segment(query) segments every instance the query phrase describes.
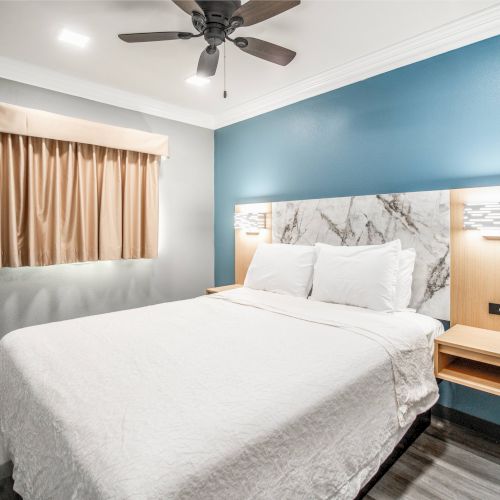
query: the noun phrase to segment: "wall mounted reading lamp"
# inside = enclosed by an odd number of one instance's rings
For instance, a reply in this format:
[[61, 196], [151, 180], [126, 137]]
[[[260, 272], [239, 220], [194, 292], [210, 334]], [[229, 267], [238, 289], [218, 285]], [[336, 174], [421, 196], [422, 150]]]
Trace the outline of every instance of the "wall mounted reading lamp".
[[266, 213], [261, 212], [259, 213], [241, 212], [239, 213], [234, 213], [234, 228], [237, 229], [244, 230], [248, 234], [259, 234], [261, 229], [266, 229]]
[[482, 203], [466, 203], [464, 206], [464, 229], [478, 229], [483, 237], [489, 239], [500, 239], [500, 202], [486, 202]]

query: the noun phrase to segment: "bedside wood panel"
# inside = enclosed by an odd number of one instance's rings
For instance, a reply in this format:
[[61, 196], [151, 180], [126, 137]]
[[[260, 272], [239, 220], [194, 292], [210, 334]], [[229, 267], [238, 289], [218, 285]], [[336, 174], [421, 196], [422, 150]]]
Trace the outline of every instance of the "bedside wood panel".
[[266, 213], [266, 229], [261, 229], [259, 234], [247, 234], [242, 230], [235, 230], [235, 282], [238, 284], [243, 284], [246, 276], [247, 271], [256, 249], [260, 243], [272, 243], [272, 203], [259, 203], [255, 204], [235, 205], [235, 213], [246, 212], [262, 212]]
[[500, 241], [484, 239], [477, 230], [463, 230], [463, 216], [464, 202], [500, 201], [500, 187], [489, 187], [485, 188], [450, 190], [451, 229], [451, 324], [473, 325], [477, 327], [491, 329], [500, 331], [500, 316], [488, 314], [488, 302], [500, 303]]

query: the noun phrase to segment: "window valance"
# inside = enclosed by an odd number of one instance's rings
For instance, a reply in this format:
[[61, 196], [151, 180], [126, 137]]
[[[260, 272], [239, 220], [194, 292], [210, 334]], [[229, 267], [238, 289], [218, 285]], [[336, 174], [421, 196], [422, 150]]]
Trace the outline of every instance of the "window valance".
[[0, 103], [0, 132], [12, 134], [86, 144], [162, 156], [168, 155], [168, 140], [167, 136], [126, 128], [113, 126], [23, 107]]
[[0, 267], [37, 266], [100, 260], [155, 258], [158, 254], [159, 205], [158, 200], [158, 172], [160, 155], [167, 154], [167, 137], [129, 129], [105, 125], [0, 103]]

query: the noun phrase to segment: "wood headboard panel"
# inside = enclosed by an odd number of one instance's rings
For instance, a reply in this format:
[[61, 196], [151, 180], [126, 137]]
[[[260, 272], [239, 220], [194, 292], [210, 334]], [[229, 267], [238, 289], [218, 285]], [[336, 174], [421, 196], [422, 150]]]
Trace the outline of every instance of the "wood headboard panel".
[[495, 201], [500, 201], [500, 187], [465, 189], [451, 191], [451, 318], [452, 324], [461, 324], [500, 331], [500, 316], [488, 314], [488, 306], [489, 302], [500, 303], [500, 240], [490, 240], [483, 238], [477, 230], [463, 230], [463, 203]]
[[258, 235], [252, 234], [247, 234], [242, 230], [235, 230], [235, 283], [239, 284], [243, 284], [247, 271], [258, 244], [263, 243], [272, 243], [272, 203], [259, 203], [255, 204], [235, 205], [235, 213], [245, 212], [256, 213], [266, 213], [266, 229], [262, 229]]
[[[500, 303], [500, 240], [486, 240], [476, 231], [467, 231], [463, 229], [463, 206], [466, 202], [489, 201], [500, 201], [500, 187], [449, 190], [450, 202], [450, 250], [451, 262], [450, 266], [451, 288], [450, 296], [452, 324], [462, 324], [479, 327], [500, 330], [500, 316], [488, 314], [488, 302]], [[248, 235], [241, 231], [235, 231], [235, 266], [237, 283], [243, 283], [250, 262], [257, 246], [261, 242], [272, 243], [272, 233], [270, 229], [265, 229], [258, 235]], [[260, 211], [271, 212], [273, 203], [254, 205], [236, 205], [236, 211]]]

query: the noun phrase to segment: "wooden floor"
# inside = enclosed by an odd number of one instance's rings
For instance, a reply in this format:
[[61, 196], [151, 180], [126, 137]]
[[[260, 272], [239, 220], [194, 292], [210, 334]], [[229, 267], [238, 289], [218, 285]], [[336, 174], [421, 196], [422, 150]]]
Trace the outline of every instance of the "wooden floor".
[[428, 428], [370, 491], [365, 500], [391, 500], [395, 499], [414, 500], [476, 500], [500, 500], [500, 444], [490, 441], [482, 435], [433, 416], [432, 423]]
[[[416, 441], [365, 497], [366, 500], [392, 500], [396, 499], [413, 500], [500, 500], [500, 444], [492, 442], [479, 434], [448, 422], [433, 417], [432, 424]], [[17, 497], [12, 494], [11, 484], [9, 480], [0, 482], [0, 500], [11, 500]]]

